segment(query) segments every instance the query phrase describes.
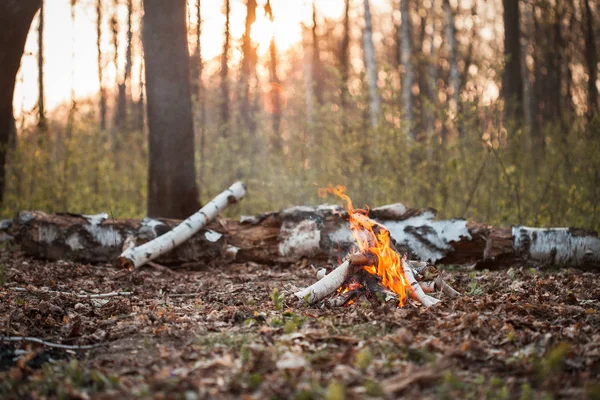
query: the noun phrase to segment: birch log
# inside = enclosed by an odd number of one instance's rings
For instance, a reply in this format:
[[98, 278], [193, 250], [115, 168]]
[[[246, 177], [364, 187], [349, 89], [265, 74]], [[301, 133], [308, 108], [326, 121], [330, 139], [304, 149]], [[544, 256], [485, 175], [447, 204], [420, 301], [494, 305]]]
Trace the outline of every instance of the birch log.
[[185, 241], [189, 239], [209, 222], [215, 218], [220, 212], [230, 204], [239, 201], [245, 194], [245, 186], [240, 182], [236, 182], [193, 215], [189, 217], [170, 231], [140, 246], [129, 248], [122, 253], [117, 260], [118, 264], [126, 268], [138, 267], [148, 262], [173, 249]]
[[[600, 266], [600, 240], [596, 232], [572, 228], [497, 227], [462, 219], [437, 220], [433, 209], [408, 209], [400, 203], [371, 209], [369, 216], [389, 229], [398, 251], [412, 260], [422, 260], [437, 264], [476, 264], [477, 268], [492, 268], [507, 267], [517, 263], [530, 262], [541, 267], [573, 267], [598, 270]], [[238, 220], [222, 218], [207, 225], [181, 245], [156, 259], [161, 265], [195, 267], [211, 263], [254, 262], [263, 264], [294, 263], [305, 257], [312, 263], [338, 265], [341, 258], [355, 250], [355, 242], [341, 206], [322, 205], [315, 207], [302, 206], [242, 218]], [[109, 219], [106, 215], [90, 216], [70, 214], [48, 214], [38, 211], [22, 211], [11, 221], [0, 224], [0, 233], [18, 244], [27, 255], [43, 259], [56, 260], [61, 259], [89, 263], [113, 262], [123, 250], [123, 244], [127, 237], [134, 237], [137, 247], [163, 234], [182, 222], [168, 219], [120, 220]]]
[[352, 270], [350, 261], [346, 260], [335, 269], [324, 277], [312, 285], [293, 294], [301, 301], [305, 301], [309, 304], [314, 304], [332, 293], [340, 287], [347, 278], [350, 271]]

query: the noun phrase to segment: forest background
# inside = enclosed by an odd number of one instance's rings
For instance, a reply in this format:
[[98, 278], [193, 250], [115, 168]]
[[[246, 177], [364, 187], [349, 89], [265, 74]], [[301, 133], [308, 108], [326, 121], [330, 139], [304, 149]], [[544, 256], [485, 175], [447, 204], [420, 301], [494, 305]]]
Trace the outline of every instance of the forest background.
[[[596, 229], [600, 228], [600, 120], [598, 116], [598, 0], [302, 0], [294, 1], [238, 0], [208, 1], [192, 0], [187, 3], [187, 34], [193, 119], [195, 176], [201, 204], [240, 178], [247, 184], [250, 193], [234, 213], [257, 213], [294, 205], [320, 204], [316, 189], [329, 183], [346, 185], [356, 204], [380, 205], [400, 201], [411, 207], [434, 207], [445, 217], [466, 217], [492, 224], [565, 225]], [[1, 213], [5, 218], [27, 209], [89, 213], [109, 211], [114, 218], [147, 216], [149, 171], [148, 126], [144, 46], [142, 39], [144, 7], [141, 0], [46, 0], [31, 25], [13, 100], [15, 126], [8, 147]]]

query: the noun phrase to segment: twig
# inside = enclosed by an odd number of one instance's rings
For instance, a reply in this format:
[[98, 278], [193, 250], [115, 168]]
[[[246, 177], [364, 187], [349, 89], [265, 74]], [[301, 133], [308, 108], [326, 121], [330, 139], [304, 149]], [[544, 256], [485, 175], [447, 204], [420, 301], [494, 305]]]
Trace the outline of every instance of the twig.
[[56, 291], [30, 291], [25, 288], [17, 287], [12, 289], [13, 291], [20, 292], [29, 293], [37, 295], [50, 294], [58, 294], [70, 296], [74, 296], [80, 298], [102, 298], [122, 296], [129, 296], [133, 294], [133, 292], [113, 292], [98, 294], [80, 294], [68, 292]]
[[95, 344], [89, 345], [66, 345], [57, 343], [49, 342], [39, 338], [34, 337], [14, 336], [0, 336], [0, 343], [5, 342], [31, 342], [41, 344], [50, 347], [63, 349], [70, 350], [84, 350], [91, 349], [105, 345], [102, 343]]

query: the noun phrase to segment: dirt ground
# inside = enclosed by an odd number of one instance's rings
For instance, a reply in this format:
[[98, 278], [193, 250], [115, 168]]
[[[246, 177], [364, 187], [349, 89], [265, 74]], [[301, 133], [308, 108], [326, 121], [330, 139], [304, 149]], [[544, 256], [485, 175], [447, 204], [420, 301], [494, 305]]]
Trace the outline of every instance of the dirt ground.
[[[31, 336], [57, 343], [76, 345], [102, 344], [90, 350], [63, 350], [32, 343], [0, 342], [0, 398], [206, 398], [283, 399], [404, 398], [491, 399], [600, 398], [600, 274], [573, 270], [546, 271], [518, 265], [498, 271], [468, 271], [455, 268], [443, 269], [448, 282], [465, 295], [458, 299], [447, 299], [429, 309], [412, 304], [400, 309], [375, 308], [370, 304], [358, 304], [334, 309], [306, 308], [287, 298], [292, 290], [314, 282], [317, 267], [305, 263], [291, 266], [239, 265], [207, 265], [195, 270], [169, 270], [154, 266], [131, 273], [106, 265], [81, 265], [69, 262], [45, 262], [26, 258], [15, 248], [4, 247], [0, 253], [0, 336]], [[103, 293], [127, 290], [131, 295], [96, 299], [76, 297], [76, 293]]]

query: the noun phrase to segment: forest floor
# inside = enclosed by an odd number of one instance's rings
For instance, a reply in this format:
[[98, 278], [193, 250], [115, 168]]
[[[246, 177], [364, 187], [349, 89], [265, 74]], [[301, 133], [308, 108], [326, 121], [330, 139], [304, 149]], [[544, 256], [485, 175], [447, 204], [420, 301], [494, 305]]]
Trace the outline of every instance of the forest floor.
[[[131, 273], [106, 265], [95, 266], [64, 262], [44, 262], [26, 258], [16, 249], [5, 248], [0, 251], [0, 335], [38, 337], [52, 342], [76, 345], [103, 343], [91, 350], [62, 350], [31, 343], [0, 342], [0, 398], [9, 398], [211, 398], [297, 398], [424, 398], [472, 399], [600, 398], [600, 274], [573, 270], [538, 271], [534, 268], [515, 266], [499, 271], [444, 270], [448, 282], [465, 295], [458, 299], [445, 299], [430, 309], [412, 305], [397, 309], [373, 308], [369, 303], [331, 309], [309, 308], [281, 300], [294, 287], [303, 287], [315, 281], [315, 267], [310, 265], [270, 266], [252, 264], [203, 267], [196, 270], [169, 270], [151, 266]], [[131, 291], [133, 295], [100, 299], [76, 298], [81, 291], [88, 293]], [[49, 290], [69, 293], [40, 293]]]

